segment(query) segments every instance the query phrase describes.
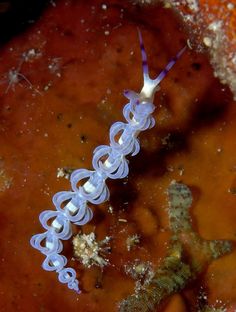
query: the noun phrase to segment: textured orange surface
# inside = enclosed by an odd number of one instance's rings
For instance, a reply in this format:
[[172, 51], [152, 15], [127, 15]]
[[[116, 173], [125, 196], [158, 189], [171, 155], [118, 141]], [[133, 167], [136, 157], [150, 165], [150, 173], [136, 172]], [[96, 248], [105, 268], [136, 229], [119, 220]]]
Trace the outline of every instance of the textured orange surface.
[[236, 5], [234, 1], [209, 0], [201, 0], [199, 1], [200, 5], [200, 9], [204, 12], [205, 19], [207, 24], [210, 20], [210, 17], [209, 19], [210, 14], [214, 15], [215, 20], [222, 20], [223, 22], [225, 31], [228, 37], [231, 44], [233, 44], [232, 48], [236, 48], [235, 41], [231, 40], [233, 39], [236, 40], [236, 35], [235, 31], [236, 23]]
[[214, 70], [214, 75], [219, 78], [222, 83], [229, 86], [234, 95], [234, 99], [236, 99], [236, 56], [235, 52], [236, 46], [236, 35], [235, 31], [236, 23], [236, 5], [235, 1], [207, 0], [185, 0], [187, 1], [164, 0], [165, 6], [175, 8], [179, 15], [180, 14], [189, 33], [189, 40], [188, 42], [189, 46], [199, 50], [206, 49], [209, 55], [209, 58]]
[[[43, 256], [29, 246], [29, 240], [32, 234], [43, 232], [38, 220], [39, 212], [52, 207], [51, 198], [55, 192], [69, 189], [69, 180], [56, 178], [57, 168], [65, 167], [80, 168], [91, 168], [92, 151], [98, 145], [108, 143], [108, 131], [111, 124], [122, 119], [122, 107], [126, 103], [121, 91], [128, 88], [139, 91], [142, 85], [141, 61], [136, 26], [141, 28], [152, 74], [157, 74], [185, 43], [186, 37], [171, 10], [154, 7], [141, 7], [113, 0], [108, 2], [106, 10], [100, 1], [59, 1], [55, 7], [50, 7], [38, 21], [27, 31], [0, 50], [0, 147], [1, 167], [0, 192], [0, 311], [30, 311], [34, 312], [79, 311], [83, 312], [116, 311], [118, 302], [134, 290], [134, 281], [124, 273], [124, 265], [138, 258], [157, 266], [166, 253], [169, 238], [166, 190], [172, 180], [182, 181], [192, 189], [194, 202], [191, 212], [196, 231], [205, 239], [224, 239], [235, 240], [236, 201], [235, 192], [236, 183], [235, 130], [236, 106], [228, 89], [220, 84], [214, 77], [206, 56], [188, 50], [161, 85], [161, 89], [155, 97], [157, 126], [141, 135], [141, 152], [137, 157], [130, 159], [130, 174], [127, 180], [109, 182], [111, 197], [109, 203], [93, 208], [95, 217], [84, 229], [85, 232], [95, 231], [99, 240], [112, 235], [110, 265], [102, 271], [97, 268], [85, 269], [77, 262], [71, 260], [71, 265], [76, 268], [83, 292], [79, 296], [57, 281], [56, 274], [43, 271], [41, 267]], [[204, 274], [185, 291], [164, 304], [159, 310], [182, 312], [188, 310], [197, 311], [197, 296], [202, 288], [207, 292], [208, 304], [215, 304], [219, 299], [230, 309], [236, 301], [235, 270], [236, 254], [234, 250], [230, 254], [212, 263]], [[21, 77], [8, 88], [9, 71], [17, 69], [25, 55], [34, 48], [34, 57], [25, 59], [19, 71], [31, 84]], [[141, 234], [141, 244], [128, 253], [125, 242], [128, 236], [135, 233]], [[70, 260], [72, 256], [71, 241], [65, 244], [65, 253]], [[113, 206], [113, 215], [108, 212], [108, 206]], [[128, 219], [126, 223], [119, 222], [119, 218]], [[81, 230], [76, 228], [75, 233]]]
[[[196, 1], [194, 0], [178, 1], [174, 1], [170, 2], [180, 10], [184, 14], [188, 14], [192, 15], [195, 21], [197, 26], [204, 28], [211, 22], [214, 20], [217, 21], [222, 21], [223, 23], [224, 30], [228, 37], [229, 41], [229, 45], [232, 44], [232, 48], [235, 48], [235, 44], [236, 36], [235, 32], [236, 22], [236, 6], [235, 1], [215, 0], [202, 0]], [[197, 20], [197, 16], [199, 17], [199, 21]]]

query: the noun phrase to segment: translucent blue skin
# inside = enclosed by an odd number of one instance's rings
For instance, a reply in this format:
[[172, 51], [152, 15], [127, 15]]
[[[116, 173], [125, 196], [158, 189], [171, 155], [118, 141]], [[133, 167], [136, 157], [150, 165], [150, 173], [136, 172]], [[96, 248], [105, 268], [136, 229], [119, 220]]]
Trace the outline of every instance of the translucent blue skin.
[[41, 266], [48, 271], [57, 271], [59, 282], [67, 284], [69, 288], [74, 290], [80, 294], [79, 283], [77, 279], [75, 270], [71, 268], [66, 268], [67, 261], [66, 257], [60, 255], [63, 249], [62, 240], [67, 240], [71, 238], [72, 234], [72, 223], [81, 226], [89, 222], [92, 218], [93, 214], [87, 203], [97, 204], [101, 204], [109, 199], [109, 191], [106, 184], [106, 178], [117, 179], [125, 178], [129, 171], [127, 155], [135, 156], [140, 151], [140, 145], [137, 137], [141, 131], [151, 128], [156, 124], [152, 114], [155, 108], [153, 101], [154, 95], [157, 90], [158, 85], [185, 50], [184, 48], [172, 59], [156, 79], [151, 79], [148, 73], [147, 58], [140, 31], [138, 31], [142, 57], [144, 84], [140, 94], [133, 91], [125, 91], [124, 96], [130, 101], [124, 106], [123, 113], [126, 122], [117, 122], [112, 125], [109, 132], [110, 136], [110, 145], [103, 145], [99, 146], [94, 150], [92, 163], [94, 170], [79, 169], [74, 171], [71, 175], [70, 179], [72, 191], [67, 191], [59, 192], [54, 195], [52, 200], [56, 210], [48, 210], [44, 211], [40, 214], [39, 219], [46, 232], [34, 235], [30, 241], [31, 245], [47, 257]]

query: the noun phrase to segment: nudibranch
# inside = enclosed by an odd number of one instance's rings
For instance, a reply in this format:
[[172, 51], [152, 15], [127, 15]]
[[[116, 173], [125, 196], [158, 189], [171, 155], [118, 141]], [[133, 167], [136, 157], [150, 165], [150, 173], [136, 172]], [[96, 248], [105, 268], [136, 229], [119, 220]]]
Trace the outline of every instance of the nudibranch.
[[150, 79], [147, 61], [147, 57], [140, 31], [138, 31], [142, 60], [143, 77], [144, 83], [140, 93], [128, 90], [124, 92], [124, 96], [130, 101], [123, 107], [123, 115], [127, 122], [116, 122], [109, 128], [110, 144], [98, 146], [94, 151], [92, 162], [93, 170], [81, 169], [75, 170], [71, 175], [70, 179], [72, 191], [65, 191], [59, 192], [54, 195], [52, 200], [56, 210], [48, 210], [44, 211], [40, 214], [39, 219], [46, 232], [34, 235], [30, 242], [32, 246], [40, 251], [47, 258], [43, 261], [42, 268], [48, 271], [56, 271], [58, 274], [58, 278], [61, 283], [66, 283], [70, 289], [80, 293], [79, 283], [76, 277], [76, 271], [72, 268], [66, 267], [67, 263], [66, 257], [60, 254], [63, 249], [62, 241], [70, 239], [72, 235], [72, 224], [82, 226], [89, 222], [92, 218], [93, 214], [89, 204], [101, 204], [109, 199], [109, 192], [106, 182], [106, 178], [115, 179], [125, 178], [129, 173], [127, 155], [135, 156], [139, 152], [140, 148], [138, 137], [140, 132], [153, 127], [155, 123], [152, 114], [155, 108], [153, 101], [155, 93], [158, 89], [160, 83], [172, 67], [184, 52], [186, 48], [181, 49], [175, 57], [169, 62], [164, 70], [154, 79]]

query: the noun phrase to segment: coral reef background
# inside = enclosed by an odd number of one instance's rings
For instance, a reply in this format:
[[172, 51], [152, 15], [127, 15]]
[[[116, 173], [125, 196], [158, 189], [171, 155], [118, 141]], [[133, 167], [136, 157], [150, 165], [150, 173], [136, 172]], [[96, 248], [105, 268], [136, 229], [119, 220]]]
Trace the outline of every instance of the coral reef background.
[[[3, 45], [0, 52], [0, 232], [0, 311], [47, 311], [117, 311], [119, 302], [134, 292], [135, 281], [125, 270], [126, 266], [138, 259], [155, 269], [168, 254], [171, 238], [168, 213], [169, 205], [167, 190], [172, 180], [183, 182], [192, 190], [193, 202], [190, 211], [194, 221], [192, 225], [195, 232], [205, 240], [226, 240], [235, 241], [236, 161], [235, 152], [236, 106], [229, 88], [215, 77], [205, 49], [195, 49], [196, 36], [187, 30], [184, 22], [170, 7], [164, 8], [159, 5], [146, 5], [123, 1], [83, 1], [61, 0], [50, 4], [40, 17], [21, 33]], [[67, 256], [78, 273], [83, 293], [79, 296], [58, 283], [56, 275], [43, 271], [41, 265], [44, 257], [30, 247], [29, 240], [32, 235], [41, 231], [38, 216], [40, 212], [52, 206], [51, 197], [57, 191], [69, 189], [69, 181], [63, 178], [75, 168], [90, 168], [93, 149], [98, 145], [108, 143], [108, 129], [111, 124], [122, 119], [122, 108], [126, 102], [122, 94], [124, 89], [139, 90], [142, 84], [141, 61], [137, 32], [137, 26], [141, 29], [152, 74], [159, 72], [174, 55], [188, 42], [193, 48], [188, 50], [162, 83], [154, 102], [156, 106], [155, 117], [157, 126], [141, 136], [141, 153], [130, 161], [130, 174], [128, 179], [110, 183], [111, 201], [94, 209], [94, 220], [83, 228], [85, 235], [94, 231], [99, 242], [107, 236], [111, 237], [109, 244], [111, 251], [107, 256], [110, 264], [102, 269], [98, 266], [86, 268], [74, 258], [72, 241], [65, 245]], [[178, 294], [168, 299], [159, 307], [159, 311], [197, 311], [198, 307], [205, 306], [225, 307], [228, 311], [235, 309], [236, 299], [235, 283], [236, 277], [235, 269], [236, 253], [233, 247], [232, 252], [212, 262], [195, 282]], [[199, 39], [197, 47], [204, 47], [204, 43]], [[75, 228], [75, 234], [80, 232], [81, 228]]]

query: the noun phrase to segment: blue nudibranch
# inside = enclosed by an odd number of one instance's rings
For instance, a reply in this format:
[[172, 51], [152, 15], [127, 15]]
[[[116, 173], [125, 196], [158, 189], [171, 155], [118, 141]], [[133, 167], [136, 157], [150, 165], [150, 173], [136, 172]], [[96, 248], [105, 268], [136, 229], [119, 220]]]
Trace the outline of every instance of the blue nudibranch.
[[[140, 132], [153, 127], [155, 123], [152, 114], [155, 108], [153, 103], [154, 95], [158, 88], [159, 84], [186, 49], [185, 47], [168, 63], [166, 67], [155, 79], [151, 79], [148, 72], [147, 57], [144, 47], [142, 37], [140, 31], [138, 31], [142, 58], [142, 63], [144, 83], [140, 93], [132, 91], [125, 91], [124, 96], [130, 101], [124, 106], [123, 113], [126, 122], [117, 122], [112, 125], [110, 129], [110, 145], [103, 145], [99, 146], [94, 150], [92, 163], [94, 170], [79, 169], [74, 171], [71, 175], [70, 179], [72, 191], [65, 191], [59, 192], [54, 195], [52, 200], [56, 210], [47, 210], [42, 212], [39, 217], [40, 222], [46, 231], [43, 233], [34, 235], [30, 242], [33, 247], [37, 249], [47, 257], [41, 266], [48, 271], [57, 271], [59, 282], [69, 284], [67, 286], [80, 294], [79, 283], [76, 277], [75, 269], [66, 267], [67, 261], [66, 257], [60, 254], [63, 249], [62, 240], [68, 240], [72, 235], [72, 223], [81, 226], [89, 222], [93, 215], [92, 211], [87, 203], [97, 204], [101, 204], [109, 199], [109, 191], [105, 182], [107, 178], [118, 179], [126, 177], [129, 171], [126, 155], [134, 156], [139, 152], [140, 148], [139, 142], [137, 138]], [[80, 185], [80, 181], [86, 179], [85, 183]]]

